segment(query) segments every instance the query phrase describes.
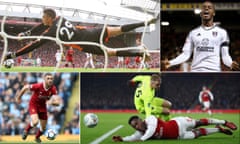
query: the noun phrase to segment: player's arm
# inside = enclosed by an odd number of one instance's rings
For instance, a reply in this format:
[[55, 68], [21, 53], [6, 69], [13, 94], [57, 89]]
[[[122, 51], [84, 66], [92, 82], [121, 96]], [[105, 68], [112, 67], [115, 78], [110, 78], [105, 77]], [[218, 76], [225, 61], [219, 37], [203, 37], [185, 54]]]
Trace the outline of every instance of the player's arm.
[[235, 61], [234, 62], [229, 54], [229, 47], [227, 43], [225, 43], [227, 42], [223, 43], [221, 48], [222, 58], [223, 63], [227, 66], [233, 70], [235, 70], [239, 71], [240, 69], [240, 68], [239, 64]]
[[36, 35], [34, 34], [38, 35], [42, 33], [46, 28], [47, 30], [47, 26], [46, 26], [42, 23], [40, 24], [36, 26], [35, 26], [29, 30], [28, 30], [24, 32], [19, 33], [18, 36], [25, 36]]
[[173, 66], [178, 65], [184, 62], [185, 62], [191, 57], [193, 44], [191, 38], [191, 32], [186, 39], [186, 40], [183, 47], [182, 53], [174, 59], [173, 59], [169, 61], [167, 59], [163, 61], [164, 68], [167, 69]]
[[142, 75], [138, 75], [136, 76], [130, 80], [129, 80], [127, 84], [130, 86], [136, 86], [140, 83], [142, 82], [143, 78], [143, 76]]
[[24, 93], [28, 90], [30, 89], [30, 85], [26, 84], [28, 85], [24, 85], [24, 86], [20, 91], [20, 93], [19, 91], [15, 97], [15, 99], [18, 104], [21, 103], [21, 98]]
[[[38, 48], [42, 45], [49, 41], [50, 40], [44, 39], [38, 39], [36, 40], [35, 40], [26, 45], [18, 50], [17, 51], [17, 52], [12, 53], [8, 53], [5, 57], [4, 59], [7, 60], [5, 59], [10, 59], [26, 54], [32, 51], [37, 48]], [[54, 32], [55, 28], [51, 28], [51, 29], [45, 31], [42, 35], [43, 36], [48, 36], [52, 37], [56, 35], [56, 31], [55, 30]], [[56, 27], [55, 25], [54, 27]]]
[[139, 131], [136, 131], [136, 132], [129, 136], [121, 137], [123, 136], [113, 136], [112, 139], [114, 142], [124, 142], [122, 141], [130, 142], [143, 141], [140, 139], [142, 135]]
[[151, 138], [154, 134], [157, 127], [157, 123], [158, 121], [156, 117], [152, 115], [151, 115], [145, 119], [145, 121], [147, 124], [147, 129], [143, 135], [140, 139], [142, 140], [140, 141], [145, 141]]
[[213, 95], [211, 91], [208, 91], [208, 95], [210, 96], [210, 100], [213, 101], [214, 99]]
[[199, 95], [199, 102], [202, 103], [202, 92], [200, 92]]

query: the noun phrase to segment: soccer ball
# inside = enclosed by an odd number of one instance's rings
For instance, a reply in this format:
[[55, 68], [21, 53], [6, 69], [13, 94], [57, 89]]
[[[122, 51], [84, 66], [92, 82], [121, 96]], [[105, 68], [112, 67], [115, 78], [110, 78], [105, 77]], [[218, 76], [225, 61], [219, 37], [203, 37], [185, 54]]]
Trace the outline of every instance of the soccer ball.
[[46, 135], [47, 139], [50, 140], [54, 140], [56, 138], [56, 134], [54, 130], [52, 129], [48, 129]]
[[84, 117], [84, 122], [85, 126], [90, 127], [88, 128], [92, 128], [95, 127], [98, 123], [98, 116], [96, 114], [92, 113], [87, 113]]
[[9, 59], [5, 61], [4, 60], [3, 64], [5, 67], [6, 68], [11, 68], [14, 64], [14, 60], [13, 59]]

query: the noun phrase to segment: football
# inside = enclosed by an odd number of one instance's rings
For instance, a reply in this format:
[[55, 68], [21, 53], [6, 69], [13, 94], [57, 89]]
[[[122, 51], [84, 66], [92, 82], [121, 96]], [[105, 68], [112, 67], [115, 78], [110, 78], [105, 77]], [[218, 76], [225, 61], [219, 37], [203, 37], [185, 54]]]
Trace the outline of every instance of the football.
[[52, 129], [48, 129], [46, 135], [47, 139], [50, 140], [54, 140], [56, 138], [56, 134], [54, 130]]
[[88, 128], [92, 128], [95, 127], [98, 123], [98, 116], [96, 114], [92, 113], [87, 113], [84, 117], [84, 122], [85, 126], [90, 127]]
[[9, 59], [5, 61], [4, 60], [3, 64], [5, 67], [6, 68], [11, 68], [14, 64], [14, 60], [13, 59]]

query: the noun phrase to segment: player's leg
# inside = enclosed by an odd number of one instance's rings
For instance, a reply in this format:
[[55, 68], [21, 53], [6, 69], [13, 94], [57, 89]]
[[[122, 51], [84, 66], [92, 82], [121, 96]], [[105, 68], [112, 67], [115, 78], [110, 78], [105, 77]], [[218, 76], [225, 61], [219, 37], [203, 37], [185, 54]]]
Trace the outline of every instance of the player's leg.
[[[194, 134], [194, 138], [197, 138], [201, 136], [206, 136], [210, 134], [219, 133], [223, 133], [227, 135], [232, 135], [232, 132], [230, 130], [226, 129], [223, 128], [219, 126], [220, 127], [212, 128], [201, 128], [195, 129], [190, 132], [187, 133], [192, 133]], [[185, 139], [189, 138], [189, 134], [186, 133], [184, 136]]]
[[233, 133], [230, 130], [219, 127], [221, 126], [216, 126], [216, 128], [203, 128], [193, 129], [195, 126], [197, 122], [196, 120], [188, 117], [177, 117], [172, 119], [173, 120], [175, 120], [177, 124], [179, 129], [179, 133], [180, 139], [192, 139], [197, 138], [201, 136], [205, 136], [211, 134], [220, 132], [221, 133], [228, 134], [226, 135], [230, 135]]
[[141, 57], [145, 54], [146, 54], [146, 58], [144, 58], [150, 60], [150, 54], [146, 52], [144, 52], [146, 51], [140, 48], [132, 49], [126, 49], [128, 48], [124, 49], [115, 49], [109, 48], [107, 49], [106, 49], [109, 56], [121, 56], [125, 57], [129, 56], [130, 57], [141, 56]]
[[210, 101], [205, 101], [207, 102], [203, 102], [204, 110], [205, 111], [207, 111], [209, 115], [212, 115], [212, 113], [210, 109]]
[[166, 121], [170, 120], [171, 116], [170, 115], [170, 108], [172, 104], [167, 100], [160, 98], [156, 97], [154, 98], [153, 99], [153, 100], [151, 104], [152, 106], [152, 113], [158, 117]]
[[95, 68], [93, 61], [93, 58], [90, 58], [90, 64], [92, 68]]
[[234, 123], [224, 120], [217, 119], [211, 118], [201, 118], [203, 119], [196, 120], [196, 125], [195, 127], [210, 125], [219, 125], [219, 124], [227, 127], [233, 130], [236, 130], [237, 128], [237, 127]]
[[40, 124], [41, 124], [40, 127], [37, 132], [35, 136], [35, 140], [37, 143], [41, 143], [41, 141], [40, 137], [44, 132], [46, 128], [47, 122], [47, 113], [45, 112], [43, 112], [39, 114]]
[[[107, 27], [108, 32], [108, 36], [111, 37], [113, 37], [121, 34], [125, 32], [128, 32], [135, 29], [139, 27], [141, 27], [145, 26], [145, 22], [139, 22], [141, 23], [126, 24], [119, 27]], [[156, 22], [157, 19], [151, 19], [151, 20], [147, 22], [147, 25], [151, 24]]]
[[30, 115], [31, 119], [30, 123], [28, 123], [24, 130], [22, 135], [22, 139], [25, 140], [27, 137], [30, 130], [34, 127], [36, 127], [39, 121], [39, 119], [38, 114], [34, 112], [36, 110], [32, 110], [33, 114], [29, 113], [32, 115]]

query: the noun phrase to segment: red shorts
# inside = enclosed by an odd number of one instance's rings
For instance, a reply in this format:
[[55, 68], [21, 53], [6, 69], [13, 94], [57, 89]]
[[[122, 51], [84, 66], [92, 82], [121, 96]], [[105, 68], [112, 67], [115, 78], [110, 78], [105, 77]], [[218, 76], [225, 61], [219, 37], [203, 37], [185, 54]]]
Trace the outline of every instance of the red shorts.
[[72, 57], [68, 57], [67, 60], [67, 62], [73, 62], [73, 58]]
[[48, 119], [47, 112], [45, 111], [41, 111], [41, 113], [36, 105], [29, 105], [29, 111], [30, 115], [34, 114], [38, 114], [39, 119], [43, 120], [47, 120]]

